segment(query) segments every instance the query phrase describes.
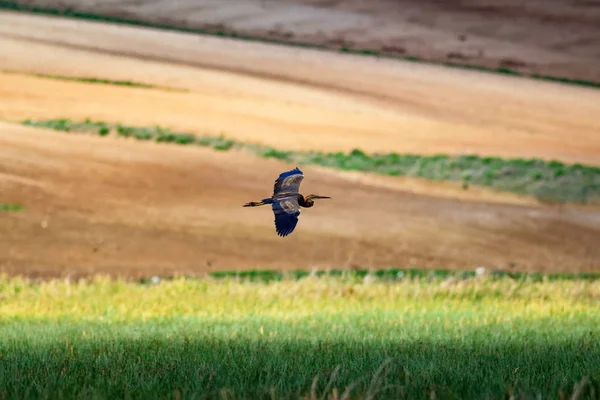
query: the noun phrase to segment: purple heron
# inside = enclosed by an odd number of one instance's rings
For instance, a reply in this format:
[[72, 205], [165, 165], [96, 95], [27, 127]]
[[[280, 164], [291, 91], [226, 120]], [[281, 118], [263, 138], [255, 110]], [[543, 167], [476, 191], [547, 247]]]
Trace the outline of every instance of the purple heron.
[[274, 191], [272, 197], [263, 199], [259, 202], [249, 202], [243, 205], [245, 207], [252, 207], [271, 204], [274, 215], [275, 227], [278, 235], [283, 237], [288, 235], [293, 232], [298, 222], [298, 217], [300, 214], [300, 207], [309, 208], [314, 205], [314, 199], [328, 199], [331, 197], [310, 194], [305, 197], [299, 193], [299, 188], [304, 176], [301, 170], [296, 167], [295, 169], [281, 173], [274, 183]]

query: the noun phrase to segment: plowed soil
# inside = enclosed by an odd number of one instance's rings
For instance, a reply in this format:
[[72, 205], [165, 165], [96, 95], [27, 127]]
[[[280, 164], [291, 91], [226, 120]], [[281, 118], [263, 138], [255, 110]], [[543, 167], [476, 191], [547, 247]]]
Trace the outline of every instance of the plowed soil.
[[118, 1], [110, 0], [14, 0], [17, 4], [87, 13], [212, 32], [225, 32], [272, 40], [313, 44], [337, 49], [344, 48], [375, 51], [386, 55], [418, 57], [425, 60], [482, 66], [489, 68], [507, 68], [521, 72], [600, 81], [600, 2], [592, 0], [506, 0], [502, 1], [486, 0], [250, 0], [181, 0], [175, 1], [153, 0]]
[[[269, 196], [278, 173], [295, 166], [235, 152], [217, 152], [203, 148], [78, 135], [0, 123], [0, 202], [23, 204], [24, 211], [0, 214], [0, 266], [5, 272], [36, 275], [83, 274], [95, 272], [128, 275], [170, 274], [254, 268], [371, 267], [490, 268], [557, 271], [599, 270], [600, 211], [588, 208], [544, 205], [530, 199], [475, 188], [464, 191], [457, 186], [306, 167], [302, 191], [332, 196], [303, 211], [296, 231], [286, 239], [276, 236], [270, 208], [242, 208], [243, 203]], [[144, 125], [160, 124], [200, 134], [224, 133], [233, 138], [266, 143], [282, 149], [347, 150], [356, 147], [369, 151], [476, 153], [509, 156], [532, 156], [599, 164], [600, 144], [598, 118], [599, 92], [588, 89], [486, 74], [256, 44], [59, 19], [0, 13], [0, 69], [13, 72], [0, 74], [0, 119], [16, 122], [26, 118], [87, 118]], [[179, 89], [171, 91], [73, 82], [36, 77], [30, 73], [138, 81]]]

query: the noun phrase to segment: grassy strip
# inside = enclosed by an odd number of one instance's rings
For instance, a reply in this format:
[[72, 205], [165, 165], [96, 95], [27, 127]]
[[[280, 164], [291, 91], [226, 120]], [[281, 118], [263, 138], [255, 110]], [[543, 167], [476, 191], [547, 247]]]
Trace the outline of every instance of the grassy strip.
[[516, 281], [506, 277], [466, 277], [462, 280], [406, 276], [393, 282], [375, 277], [369, 280], [350, 275], [313, 277], [266, 282], [228, 278], [176, 279], [146, 285], [99, 277], [73, 282], [58, 280], [38, 282], [17, 278], [0, 280], [0, 394], [4, 398], [170, 398], [299, 398], [303, 396], [339, 398], [348, 390], [350, 398], [363, 398], [376, 394], [375, 398], [508, 398], [512, 394], [521, 398], [570, 398], [580, 386], [583, 398], [596, 398], [600, 390], [600, 315], [596, 310], [600, 295], [600, 281]]
[[139, 127], [90, 121], [77, 122], [66, 119], [37, 121], [32, 119], [22, 122], [26, 125], [70, 132], [86, 132], [105, 136], [111, 133], [140, 140], [151, 140], [181, 144], [194, 144], [211, 147], [216, 150], [244, 149], [266, 158], [276, 158], [284, 161], [301, 165], [312, 164], [347, 170], [364, 171], [393, 176], [419, 177], [432, 180], [461, 182], [465, 190], [471, 185], [485, 186], [496, 190], [528, 195], [544, 201], [564, 203], [600, 204], [600, 168], [578, 164], [565, 164], [559, 161], [546, 161], [539, 159], [504, 159], [496, 157], [482, 157], [475, 155], [465, 155], [457, 156], [441, 155], [425, 156], [410, 154], [377, 154], [368, 155], [357, 149], [346, 154], [342, 152], [332, 153], [283, 151], [266, 146], [236, 142], [221, 136], [197, 137], [191, 134], [174, 132], [166, 128], [156, 127]]
[[140, 88], [157, 89], [171, 91], [179, 91], [183, 92], [188, 90], [153, 85], [130, 81], [114, 80], [109, 80], [90, 77], [75, 77], [59, 76], [40, 74], [35, 74], [35, 76], [48, 79], [52, 79], [66, 81], [72, 81], [96, 84], [106, 84], [111, 85], [133, 87]]
[[156, 89], [168, 91], [187, 92], [187, 89], [183, 89], [159, 86], [137, 82], [131, 81], [115, 80], [111, 80], [88, 77], [75, 77], [40, 74], [28, 74], [20, 72], [10, 71], [2, 71], [4, 73], [35, 76], [41, 78], [65, 81], [70, 81], [88, 83], [131, 87], [151, 89]]
[[[517, 281], [528, 282], [557, 281], [564, 280], [593, 282], [600, 279], [600, 273], [553, 273], [496, 271], [455, 270], [417, 269], [410, 268], [406, 269], [391, 268], [389, 269], [372, 271], [368, 270], [328, 270], [310, 271], [302, 270], [281, 272], [270, 270], [219, 271], [207, 274], [212, 278], [217, 279], [233, 278], [255, 282], [270, 282], [294, 279], [298, 280], [312, 276], [321, 277], [344, 277], [354, 279], [367, 279], [374, 278], [387, 282], [405, 279], [425, 279], [430, 281], [437, 280], [463, 280], [485, 275], [489, 280], [510, 278]], [[151, 278], [143, 278], [140, 283], [151, 283]], [[166, 279], [176, 279], [167, 277]]]
[[230, 30], [189, 28], [189, 27], [143, 21], [138, 19], [118, 16], [104, 15], [89, 12], [38, 6], [34, 4], [24, 4], [18, 1], [0, 0], [0, 9], [66, 17], [83, 19], [95, 21], [115, 23], [197, 34], [231, 38], [241, 40], [299, 47], [330, 51], [332, 50], [344, 53], [424, 63], [434, 65], [442, 65], [450, 67], [516, 76], [595, 88], [600, 88], [600, 82], [530, 73], [524, 73], [504, 67], [491, 68], [477, 65], [449, 62], [442, 62], [422, 59], [414, 56], [399, 56], [375, 50], [350, 48], [345, 46], [339, 47], [313, 44], [289, 39], [285, 40], [240, 34]]
[[17, 212], [23, 210], [23, 206], [22, 206], [18, 204], [14, 204], [0, 203], [0, 212]]

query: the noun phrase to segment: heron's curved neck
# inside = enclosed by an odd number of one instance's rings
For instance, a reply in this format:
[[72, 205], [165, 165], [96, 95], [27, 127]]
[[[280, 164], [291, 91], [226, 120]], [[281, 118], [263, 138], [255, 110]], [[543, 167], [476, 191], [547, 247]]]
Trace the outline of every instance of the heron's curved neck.
[[307, 208], [312, 207], [314, 204], [313, 200], [309, 199], [305, 199], [303, 195], [299, 194], [301, 195], [298, 195], [298, 202], [300, 206]]

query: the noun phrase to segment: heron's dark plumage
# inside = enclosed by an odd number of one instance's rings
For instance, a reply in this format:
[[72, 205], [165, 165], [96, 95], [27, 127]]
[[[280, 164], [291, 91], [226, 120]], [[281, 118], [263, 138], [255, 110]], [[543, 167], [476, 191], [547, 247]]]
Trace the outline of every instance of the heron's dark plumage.
[[289, 235], [295, 228], [298, 222], [298, 216], [300, 215], [300, 211], [290, 213], [283, 211], [277, 212], [274, 204], [273, 209], [275, 217], [275, 224], [276, 230], [278, 235], [283, 237]]
[[274, 186], [274, 190], [273, 197], [274, 196], [290, 193], [294, 193], [298, 194], [300, 185], [304, 177], [302, 172], [297, 166], [295, 169], [285, 172], [279, 175], [275, 182]]
[[275, 181], [273, 195], [271, 198], [264, 199], [260, 202], [253, 202], [247, 203], [243, 206], [255, 206], [271, 204], [274, 215], [275, 227], [278, 235], [283, 237], [288, 235], [293, 232], [298, 222], [298, 218], [300, 214], [300, 207], [312, 207], [314, 203], [312, 198], [329, 198], [329, 197], [314, 195], [308, 195], [306, 198], [299, 193], [299, 189], [304, 176], [301, 170], [296, 167], [295, 169], [281, 173]]
[[274, 187], [272, 208], [275, 218], [275, 225], [278, 235], [284, 237], [290, 234], [295, 228], [298, 222], [298, 217], [300, 214], [300, 206], [298, 200], [299, 188], [304, 176], [301, 170], [297, 168], [283, 173], [275, 180]]

